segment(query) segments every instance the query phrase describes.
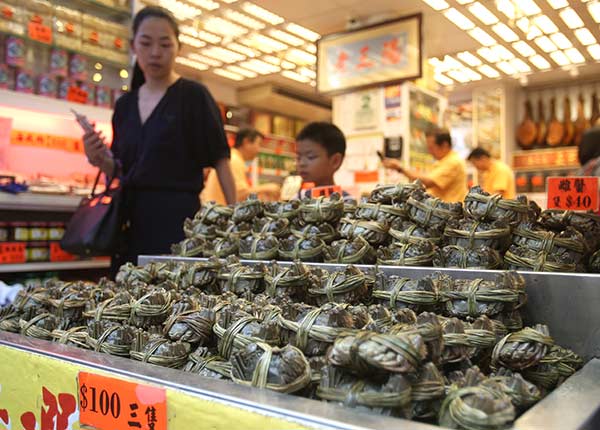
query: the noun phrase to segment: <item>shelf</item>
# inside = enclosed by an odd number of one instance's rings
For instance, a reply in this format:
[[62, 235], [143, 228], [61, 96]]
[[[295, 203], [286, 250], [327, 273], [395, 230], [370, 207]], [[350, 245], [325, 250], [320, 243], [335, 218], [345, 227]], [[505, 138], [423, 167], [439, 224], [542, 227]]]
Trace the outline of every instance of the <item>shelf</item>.
[[285, 151], [279, 151], [267, 148], [259, 148], [259, 153], [274, 155], [280, 156], [288, 158], [296, 158], [296, 154], [294, 153], [289, 152]]
[[259, 172], [258, 174], [260, 178], [260, 176], [275, 177], [282, 177], [289, 176], [290, 172], [281, 169], [259, 168]]
[[512, 166], [514, 170], [543, 170], [577, 168], [579, 167], [578, 156], [578, 147], [565, 147], [538, 149], [519, 151], [514, 152], [512, 158]]
[[57, 3], [82, 12], [96, 15], [102, 18], [110, 18], [122, 21], [130, 19], [131, 15], [131, 9], [124, 7], [110, 6], [95, 0], [54, 0], [53, 3]]
[[74, 212], [78, 206], [82, 198], [81, 196], [44, 194], [24, 193], [16, 195], [0, 192], [0, 210], [27, 211], [65, 212]]
[[84, 260], [82, 261], [54, 262], [26, 263], [20, 264], [0, 264], [0, 273], [34, 272], [47, 271], [77, 270], [94, 269], [105, 269], [110, 267], [110, 260]]

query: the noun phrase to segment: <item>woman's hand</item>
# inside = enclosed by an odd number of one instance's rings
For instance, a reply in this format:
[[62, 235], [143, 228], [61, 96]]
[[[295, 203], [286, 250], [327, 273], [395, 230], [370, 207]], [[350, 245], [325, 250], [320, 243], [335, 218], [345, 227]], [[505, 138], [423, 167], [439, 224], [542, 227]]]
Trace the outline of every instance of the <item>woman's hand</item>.
[[391, 158], [384, 158], [382, 161], [383, 166], [387, 168], [395, 170], [401, 173], [403, 172], [402, 164], [399, 160]]
[[106, 146], [104, 138], [101, 132], [93, 131], [88, 131], [83, 135], [84, 150], [90, 164], [96, 167], [101, 167], [102, 164], [106, 162], [106, 157], [111, 157], [111, 153], [107, 146]]

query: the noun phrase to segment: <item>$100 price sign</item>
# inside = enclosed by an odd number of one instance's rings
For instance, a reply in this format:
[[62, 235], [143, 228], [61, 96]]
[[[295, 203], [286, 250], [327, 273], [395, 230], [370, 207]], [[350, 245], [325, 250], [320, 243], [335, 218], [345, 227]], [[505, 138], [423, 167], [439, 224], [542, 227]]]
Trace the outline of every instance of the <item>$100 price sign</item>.
[[124, 430], [132, 429], [137, 430], [167, 430], [166, 395], [165, 389], [148, 386], [80, 371], [78, 378], [79, 391], [80, 423], [94, 427], [101, 430], [111, 430], [115, 429]]

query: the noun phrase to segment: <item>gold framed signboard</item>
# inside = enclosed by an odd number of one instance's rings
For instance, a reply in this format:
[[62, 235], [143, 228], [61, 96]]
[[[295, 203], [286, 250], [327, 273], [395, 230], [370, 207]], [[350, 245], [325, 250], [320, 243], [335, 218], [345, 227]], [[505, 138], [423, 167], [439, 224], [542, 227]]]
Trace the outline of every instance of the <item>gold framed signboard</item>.
[[422, 71], [421, 28], [422, 14], [417, 14], [396, 19], [356, 30], [324, 36], [317, 43], [317, 88], [320, 93], [341, 93], [360, 88], [395, 83], [421, 77]]

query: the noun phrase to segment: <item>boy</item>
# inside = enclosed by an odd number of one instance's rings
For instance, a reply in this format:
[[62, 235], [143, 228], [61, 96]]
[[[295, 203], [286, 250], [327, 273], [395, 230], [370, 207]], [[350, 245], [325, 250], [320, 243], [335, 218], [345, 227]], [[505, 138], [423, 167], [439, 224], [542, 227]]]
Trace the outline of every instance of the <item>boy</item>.
[[[317, 187], [330, 186], [335, 185], [334, 178], [334, 174], [340, 167], [344, 159], [346, 148], [346, 141], [343, 133], [338, 127], [330, 123], [322, 122], [312, 122], [305, 126], [296, 137], [296, 148], [297, 170], [304, 183], [312, 182]], [[310, 193], [305, 193], [308, 195], [301, 195], [301, 197], [310, 197]]]

